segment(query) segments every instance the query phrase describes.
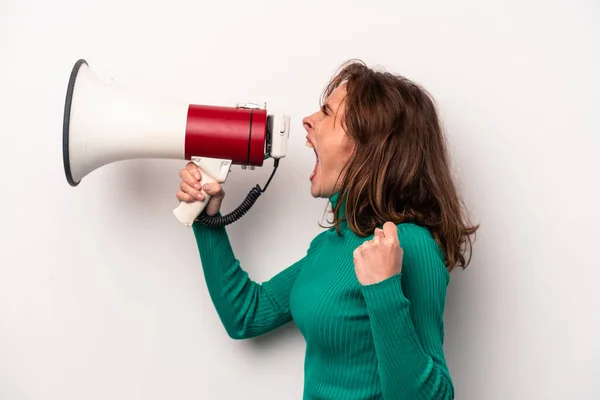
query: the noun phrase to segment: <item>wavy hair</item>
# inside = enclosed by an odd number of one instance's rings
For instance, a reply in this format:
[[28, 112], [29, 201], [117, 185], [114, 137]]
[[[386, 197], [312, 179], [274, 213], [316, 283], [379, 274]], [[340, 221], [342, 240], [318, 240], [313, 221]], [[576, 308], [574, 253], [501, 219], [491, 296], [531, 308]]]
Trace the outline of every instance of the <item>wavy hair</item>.
[[[473, 238], [478, 228], [469, 223], [451, 173], [451, 168], [444, 135], [432, 96], [423, 88], [405, 77], [369, 68], [360, 60], [351, 60], [343, 65], [326, 86], [322, 94], [323, 102], [341, 83], [346, 85], [345, 110], [342, 122], [347, 133], [356, 143], [354, 154], [346, 165], [340, 182], [339, 199], [334, 209], [332, 223], [340, 233], [339, 225], [344, 219], [355, 234], [362, 237], [370, 235], [376, 227], [387, 221], [396, 223], [411, 222], [428, 228], [445, 255], [445, 263], [449, 271], [458, 265], [464, 268], [469, 264]], [[345, 209], [343, 216], [339, 213], [342, 203]], [[469, 258], [464, 257], [469, 250]]]

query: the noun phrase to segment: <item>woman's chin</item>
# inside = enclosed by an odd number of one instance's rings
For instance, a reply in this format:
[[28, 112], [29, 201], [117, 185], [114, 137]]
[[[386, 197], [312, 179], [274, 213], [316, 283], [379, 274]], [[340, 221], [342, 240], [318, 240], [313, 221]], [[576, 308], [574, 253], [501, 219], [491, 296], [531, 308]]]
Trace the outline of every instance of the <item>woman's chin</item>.
[[317, 187], [317, 185], [313, 182], [311, 182], [311, 194], [313, 198], [319, 198], [320, 196], [320, 192]]
[[310, 191], [311, 189], [311, 195], [315, 198], [319, 198], [323, 197], [321, 188], [318, 182], [314, 180], [311, 180], [311, 186]]
[[310, 179], [311, 188], [310, 186], [311, 194], [314, 198], [328, 198], [332, 196], [333, 188], [326, 184], [326, 180], [321, 177], [320, 174], [321, 171], [315, 171]]
[[320, 187], [317, 183], [313, 182], [311, 184], [311, 194], [313, 198], [322, 198], [326, 199], [330, 197], [331, 195], [330, 191], [327, 190]]

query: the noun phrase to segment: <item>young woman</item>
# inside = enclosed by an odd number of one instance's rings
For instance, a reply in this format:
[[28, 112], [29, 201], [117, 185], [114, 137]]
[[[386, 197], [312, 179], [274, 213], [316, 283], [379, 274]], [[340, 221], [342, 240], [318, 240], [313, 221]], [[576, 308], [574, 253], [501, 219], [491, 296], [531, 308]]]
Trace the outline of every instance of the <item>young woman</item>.
[[[224, 228], [209, 228], [197, 222], [193, 227], [209, 292], [226, 331], [234, 339], [251, 338], [268, 332], [294, 319], [306, 342], [304, 399], [411, 399], [443, 400], [454, 398], [454, 387], [443, 353], [443, 314], [450, 271], [457, 266], [467, 267], [466, 253], [477, 227], [468, 224], [452, 179], [446, 147], [434, 103], [426, 91], [406, 78], [371, 69], [360, 61], [346, 63], [327, 85], [320, 110], [302, 120], [307, 133], [307, 145], [315, 150], [316, 164], [310, 178], [312, 196], [331, 199], [333, 224], [313, 239], [304, 257], [269, 280], [260, 284], [251, 280], [235, 256]], [[192, 162], [180, 172], [182, 182], [176, 198], [189, 203], [203, 198], [199, 190], [200, 173]], [[203, 189], [213, 196], [205, 211], [209, 216], [218, 213], [224, 194], [220, 185], [214, 184]]]

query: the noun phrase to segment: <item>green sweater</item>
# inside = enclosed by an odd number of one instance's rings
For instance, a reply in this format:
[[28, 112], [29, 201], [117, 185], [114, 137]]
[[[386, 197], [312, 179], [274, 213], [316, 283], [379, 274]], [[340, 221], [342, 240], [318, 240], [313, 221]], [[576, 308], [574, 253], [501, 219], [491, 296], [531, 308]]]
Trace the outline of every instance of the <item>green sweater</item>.
[[[209, 228], [195, 222], [193, 227], [209, 293], [226, 331], [234, 339], [252, 338], [271, 331], [293, 320], [306, 340], [304, 375], [304, 400], [326, 399], [445, 400], [454, 398], [454, 389], [443, 352], [443, 314], [449, 274], [445, 268], [443, 254], [427, 229], [413, 224], [398, 224], [399, 242], [404, 252], [402, 272], [377, 284], [363, 286], [356, 279], [353, 262], [353, 250], [371, 237], [359, 238], [343, 222], [340, 236], [333, 227], [321, 233], [313, 239], [305, 256], [267, 281], [260, 284], [251, 280], [235, 257], [225, 228]], [[335, 205], [337, 194], [330, 199]]]

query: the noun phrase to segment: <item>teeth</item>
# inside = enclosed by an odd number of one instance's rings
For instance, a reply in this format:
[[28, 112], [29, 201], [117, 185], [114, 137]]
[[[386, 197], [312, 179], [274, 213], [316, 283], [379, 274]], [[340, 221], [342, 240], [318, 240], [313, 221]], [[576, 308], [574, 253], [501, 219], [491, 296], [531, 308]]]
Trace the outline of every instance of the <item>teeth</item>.
[[308, 147], [314, 149], [314, 147], [311, 142], [307, 140], [306, 145]]

